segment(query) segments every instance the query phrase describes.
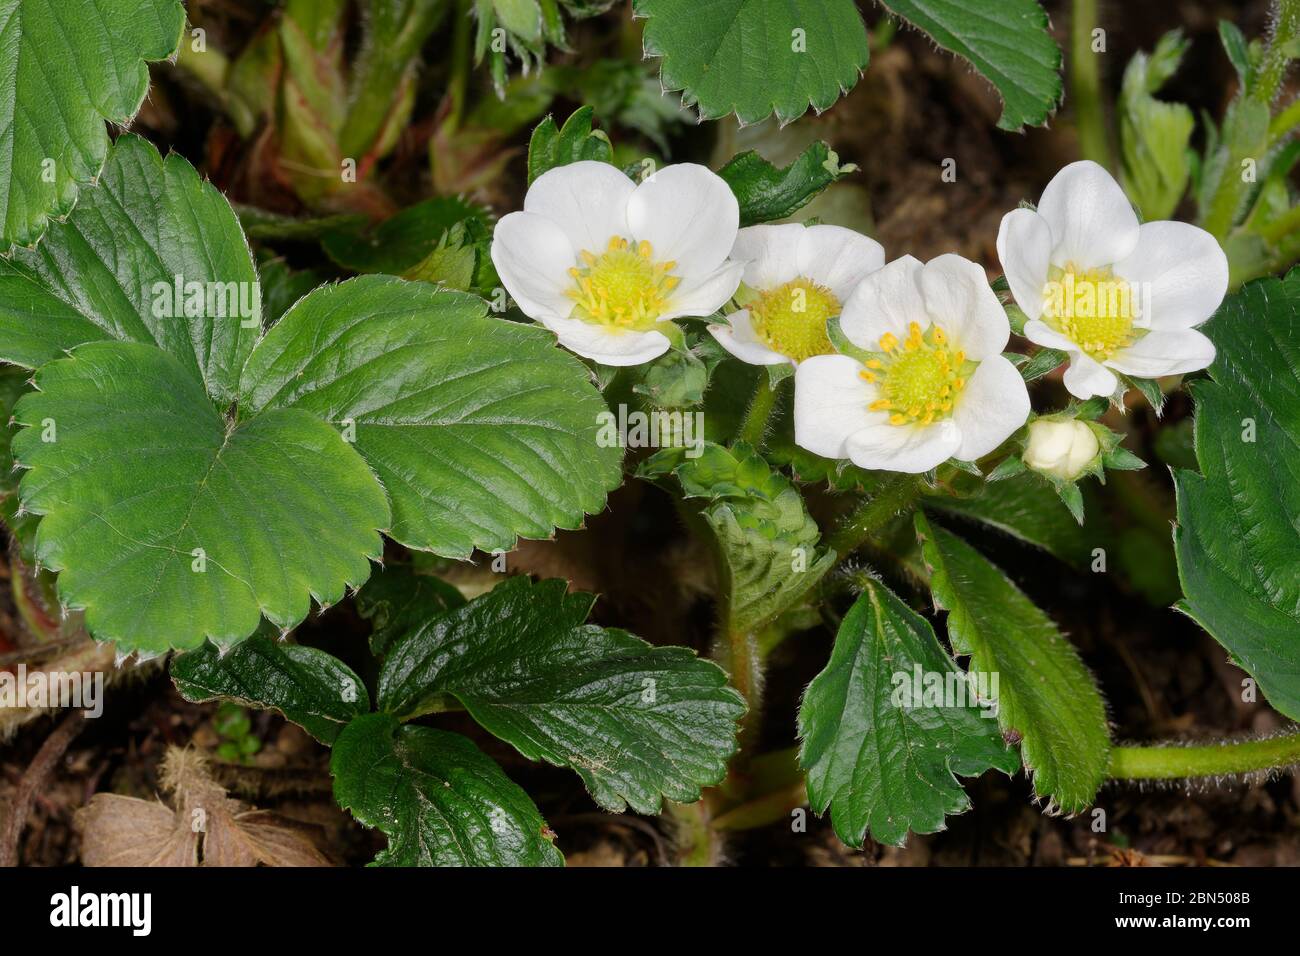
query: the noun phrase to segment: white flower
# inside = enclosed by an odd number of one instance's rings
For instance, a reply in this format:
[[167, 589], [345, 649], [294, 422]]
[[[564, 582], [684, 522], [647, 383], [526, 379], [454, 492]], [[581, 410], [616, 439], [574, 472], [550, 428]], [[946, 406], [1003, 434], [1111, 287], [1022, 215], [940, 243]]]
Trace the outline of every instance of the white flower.
[[827, 320], [840, 314], [842, 305], [862, 278], [884, 266], [884, 249], [874, 240], [846, 228], [830, 225], [807, 226], [795, 224], [751, 226], [740, 230], [730, 258], [746, 263], [742, 281], [754, 293], [746, 308], [727, 315], [728, 326], [710, 326], [710, 331], [728, 352], [747, 363], [762, 365], [796, 364], [815, 355], [829, 354], [834, 351], [826, 331]]
[[495, 228], [491, 257], [505, 287], [524, 312], [556, 333], [564, 347], [608, 366], [644, 364], [665, 352], [671, 344], [658, 325], [680, 316], [710, 316], [725, 304], [737, 290], [744, 264], [726, 261], [738, 232], [738, 203], [726, 182], [703, 166], [688, 164], [666, 166], [638, 185], [616, 168], [601, 162], [581, 161], [544, 172], [527, 191], [523, 211], [504, 216]]
[[1028, 439], [1022, 461], [1030, 468], [1065, 481], [1072, 481], [1080, 477], [1100, 452], [1100, 443], [1094, 430], [1085, 422], [1076, 419], [1066, 420], [1043, 418], [1031, 422], [1028, 427]]
[[863, 279], [844, 305], [840, 326], [851, 343], [871, 354], [862, 362], [847, 355], [816, 356], [800, 363], [796, 371], [795, 438], [799, 445], [826, 458], [848, 458], [863, 468], [922, 473], [953, 457], [971, 462], [991, 452], [1025, 422], [1031, 408], [1025, 383], [1014, 365], [1000, 354], [1010, 338], [1009, 322], [981, 267], [957, 255], [943, 255], [924, 265], [907, 255]]
[[1212, 342], [1194, 328], [1214, 314], [1228, 287], [1228, 266], [1225, 254], [1211, 234], [1183, 222], [1159, 221], [1140, 224], [1122, 189], [1103, 168], [1089, 160], [1066, 165], [1046, 187], [1037, 210], [1019, 209], [1004, 215], [996, 244], [1014, 300], [1028, 316], [1024, 335], [1035, 343], [1068, 352], [1071, 360], [1063, 381], [1075, 397], [1112, 396], [1119, 385], [1114, 370], [1144, 379], [1207, 368], [1216, 354]]

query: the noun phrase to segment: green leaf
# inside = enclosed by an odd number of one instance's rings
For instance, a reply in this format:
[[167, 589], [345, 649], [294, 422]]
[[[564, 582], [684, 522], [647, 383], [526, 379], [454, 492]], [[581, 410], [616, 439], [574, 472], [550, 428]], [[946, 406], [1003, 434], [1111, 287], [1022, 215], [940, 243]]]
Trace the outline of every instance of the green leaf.
[[0, 253], [16, 244], [33, 245], [51, 219], [66, 216], [77, 201], [78, 188], [98, 176], [110, 146], [104, 120], [123, 126], [133, 118], [143, 102], [150, 81], [146, 61], [166, 59], [175, 51], [185, 18], [180, 0], [0, 0], [0, 117], [0, 206], [3, 232]]
[[1175, 471], [1178, 522], [1173, 535], [1185, 601], [1181, 607], [1217, 639], [1257, 682], [1275, 708], [1290, 717], [1300, 720], [1300, 550], [1297, 534], [1300, 496], [1300, 270], [1294, 270], [1284, 279], [1263, 279], [1230, 296], [1205, 329], [1218, 351], [1210, 370], [1212, 381], [1195, 382], [1191, 390], [1196, 401], [1195, 446], [1201, 474], [1181, 469]]
[[[945, 816], [965, 812], [971, 803], [956, 776], [976, 776], [993, 767], [1011, 775], [1020, 764], [1014, 750], [1006, 747], [990, 714], [978, 705], [964, 675], [944, 651], [929, 624], [877, 581], [866, 579], [864, 591], [841, 622], [829, 663], [807, 688], [799, 712], [800, 764], [806, 771], [810, 807], [819, 814], [829, 806], [835, 833], [848, 845], [861, 846], [867, 832], [879, 843], [901, 845], [909, 832], [932, 833], [944, 829]], [[930, 702], [913, 700], [911, 690], [917, 670], [961, 689], [963, 700]]]
[[152, 145], [136, 136], [120, 136], [95, 186], [85, 189], [67, 221], [52, 224], [37, 250], [18, 250], [10, 262], [0, 262], [0, 359], [32, 369], [86, 342], [109, 339], [155, 344], [175, 356], [184, 368], [202, 379], [211, 398], [222, 404], [233, 401], [241, 369], [261, 331], [260, 294], [253, 260], [235, 215], [225, 198], [177, 154], [163, 159]]
[[234, 425], [218, 413], [199, 382], [175, 357], [151, 345], [99, 341], [75, 349], [70, 357], [44, 365], [35, 375], [37, 390], [17, 402], [14, 418], [26, 427], [13, 441], [14, 456], [28, 469], [19, 486], [24, 509], [42, 516], [35, 541], [39, 563], [59, 573], [59, 597], [67, 607], [85, 609], [87, 627], [98, 639], [149, 654], [201, 645], [207, 636], [225, 647], [251, 634], [263, 616], [284, 629], [302, 621], [313, 599], [331, 604], [367, 578], [382, 549], [379, 531], [389, 525], [389, 509], [382, 490], [360, 456], [319, 418], [295, 409], [272, 409]]
[[358, 613], [372, 624], [370, 649], [379, 659], [385, 657], [395, 641], [421, 626], [432, 617], [465, 604], [465, 598], [458, 589], [437, 577], [419, 572], [409, 566], [399, 565], [386, 568], [372, 577], [358, 594], [356, 602]]
[[371, 229], [357, 228], [354, 223], [349, 227], [326, 232], [321, 242], [322, 248], [333, 261], [344, 268], [357, 273], [386, 273], [400, 276], [414, 268], [437, 248], [447, 231], [456, 224], [470, 218], [483, 218], [488, 214], [485, 209], [455, 197], [437, 197], [410, 206]]
[[969, 498], [938, 496], [924, 499], [926, 510], [953, 514], [990, 526], [1044, 550], [1078, 568], [1086, 563], [1091, 549], [1089, 536], [1073, 517], [1048, 484], [1036, 476], [1023, 473], [1005, 480], [982, 483], [978, 492]]
[[728, 625], [734, 631], [751, 632], [800, 601], [836, 562], [833, 552], [818, 549], [819, 531], [796, 488], [747, 445], [741, 442], [731, 449], [705, 442], [696, 458], [689, 457], [680, 449], [665, 450], [643, 463], [640, 473], [648, 477], [671, 474], [678, 479], [686, 497], [710, 500], [699, 512], [716, 539]]
[[18, 486], [21, 473], [16, 469], [11, 447], [12, 440], [19, 430], [19, 426], [12, 422], [13, 409], [18, 400], [31, 390], [30, 384], [31, 374], [28, 370], [13, 366], [0, 366], [0, 518], [20, 550], [20, 555], [25, 563], [33, 564], [35, 560], [34, 552], [35, 534], [39, 521], [37, 516], [21, 511]]
[[1225, 52], [1237, 73], [1243, 90], [1249, 92], [1252, 82], [1254, 70], [1251, 61], [1248, 42], [1242, 32], [1231, 20], [1219, 20], [1219, 34]]
[[1035, 795], [1048, 801], [1048, 808], [1076, 814], [1089, 806], [1104, 780], [1109, 758], [1110, 742], [1104, 702], [1092, 677], [1074, 649], [1049, 618], [1012, 583], [1003, 572], [965, 542], [941, 528], [933, 528], [922, 514], [915, 516], [925, 563], [932, 569], [931, 588], [936, 606], [948, 610], [948, 635], [955, 654], [970, 657], [970, 670], [998, 675], [998, 721], [1006, 734], [1019, 738], [1025, 767], [1032, 773]]
[[1163, 36], [1150, 56], [1141, 52], [1134, 55], [1125, 71], [1118, 108], [1123, 180], [1126, 191], [1146, 221], [1168, 219], [1186, 191], [1190, 177], [1189, 144], [1196, 120], [1187, 105], [1156, 100], [1153, 95], [1176, 70], [1189, 45], [1180, 31], [1172, 31]]
[[993, 5], [984, 0], [882, 0], [883, 5], [928, 34], [940, 47], [969, 61], [997, 90], [1004, 104], [998, 127], [1015, 131], [1026, 125], [1043, 125], [1060, 101], [1063, 88], [1060, 73], [1062, 58], [1060, 50], [1050, 34], [1047, 14], [1035, 0], [1001, 0]]
[[737, 155], [719, 170], [719, 174], [730, 186], [738, 201], [741, 227], [788, 218], [813, 199], [832, 183], [857, 169], [854, 164], [840, 165], [838, 155], [824, 142], [818, 141], [809, 145], [798, 158], [785, 167], [777, 168], [752, 150]]
[[378, 866], [562, 866], [563, 860], [541, 815], [526, 793], [507, 777], [497, 764], [462, 735], [416, 726], [403, 726], [389, 714], [370, 714], [359, 717], [346, 726], [335, 742], [331, 759], [335, 800], [361, 823], [384, 831], [390, 843], [373, 861]]
[[662, 57], [661, 78], [665, 90], [682, 91], [683, 106], [696, 107], [705, 121], [735, 113], [742, 124], [757, 123], [774, 114], [785, 124], [804, 114], [810, 105], [819, 112], [827, 109], [843, 94], [855, 86], [869, 59], [867, 34], [855, 3], [850, 0], [724, 0], [703, 5], [691, 0], [634, 0], [634, 16], [649, 18], [643, 34], [645, 55]]
[[551, 169], [583, 160], [613, 163], [613, 149], [607, 134], [600, 130], [592, 130], [593, 110], [590, 106], [583, 106], [570, 115], [560, 129], [549, 115], [534, 129], [530, 139], [527, 162], [529, 186], [545, 172]]
[[736, 722], [745, 710], [741, 696], [727, 686], [724, 671], [683, 647], [654, 647], [627, 632], [585, 624], [595, 597], [567, 593], [564, 581], [553, 580], [534, 585], [527, 577], [513, 577], [461, 608], [430, 618], [392, 644], [378, 683], [378, 708], [408, 718], [419, 714], [427, 701], [445, 694], [455, 696], [484, 728], [517, 748], [524, 756], [577, 771], [597, 803], [607, 810], [658, 813], [662, 795], [681, 803], [699, 800], [702, 786], [719, 783], [736, 748]]
[[558, 349], [547, 331], [487, 316], [486, 304], [476, 297], [385, 276], [366, 276], [319, 288], [298, 302], [264, 337], [244, 371], [243, 410], [299, 408], [355, 432], [355, 444], [386, 488], [393, 510], [388, 535], [406, 546], [462, 559], [474, 549], [510, 550], [518, 538], [547, 538], [556, 527], [575, 528], [604, 505], [606, 492], [621, 483], [621, 449], [598, 445], [599, 417], [606, 407], [580, 361]]
[[248, 706], [277, 710], [322, 743], [331, 745], [347, 722], [370, 711], [369, 696], [360, 678], [343, 662], [322, 650], [255, 635], [224, 655], [211, 643], [172, 658], [170, 673], [179, 693], [189, 701], [233, 700]]

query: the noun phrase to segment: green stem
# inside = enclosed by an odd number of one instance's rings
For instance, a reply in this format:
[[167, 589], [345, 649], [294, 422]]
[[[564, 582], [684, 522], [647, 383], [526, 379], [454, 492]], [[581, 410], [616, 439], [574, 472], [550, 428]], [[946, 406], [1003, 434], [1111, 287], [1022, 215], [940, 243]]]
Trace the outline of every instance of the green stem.
[[876, 494], [862, 502], [829, 537], [828, 543], [839, 561], [848, 556], [918, 498], [924, 489], [924, 484], [918, 476], [901, 474], [891, 477], [877, 490]]
[[767, 371], [764, 367], [759, 374], [759, 381], [745, 418], [737, 437], [757, 450], [762, 448], [768, 424], [773, 411], [780, 383], [774, 389], [770, 383]]
[[1107, 168], [1113, 167], [1104, 119], [1098, 55], [1092, 51], [1092, 34], [1097, 25], [1097, 0], [1073, 0], [1070, 32], [1071, 54], [1069, 68], [1070, 90], [1081, 154], [1086, 159], [1092, 160]]
[[1271, 122], [1269, 130], [1270, 145], [1275, 145], [1288, 136], [1300, 123], [1300, 97], [1296, 97], [1287, 107], [1277, 114]]
[[1166, 779], [1206, 777], [1255, 772], [1286, 767], [1300, 762], [1300, 730], [1285, 735], [1264, 739], [1221, 744], [1191, 746], [1119, 747], [1112, 750], [1108, 777], [1118, 780]]
[[470, 14], [471, 0], [460, 0], [455, 4], [452, 15], [454, 19], [450, 68], [451, 73], [447, 94], [450, 100], [450, 109], [446, 122], [447, 132], [453, 132], [458, 128], [463, 115], [470, 71], [470, 55], [472, 20]]
[[1275, 28], [1258, 70], [1251, 94], [1254, 99], [1270, 106], [1283, 81], [1291, 59], [1286, 47], [1300, 35], [1300, 0], [1277, 0], [1274, 6], [1274, 18]]

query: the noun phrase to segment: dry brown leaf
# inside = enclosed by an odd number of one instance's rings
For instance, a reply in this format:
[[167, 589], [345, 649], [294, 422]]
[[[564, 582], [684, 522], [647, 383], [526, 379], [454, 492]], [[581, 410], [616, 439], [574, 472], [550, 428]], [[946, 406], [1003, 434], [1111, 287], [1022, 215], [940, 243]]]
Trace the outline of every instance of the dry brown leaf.
[[172, 804], [113, 794], [97, 794], [76, 815], [77, 826], [82, 831], [82, 862], [87, 866], [330, 866], [330, 862], [307, 837], [307, 827], [268, 811], [252, 808], [229, 797], [224, 789], [211, 778], [204, 755], [191, 749], [171, 748], [163, 759], [160, 776], [161, 787], [172, 796]]

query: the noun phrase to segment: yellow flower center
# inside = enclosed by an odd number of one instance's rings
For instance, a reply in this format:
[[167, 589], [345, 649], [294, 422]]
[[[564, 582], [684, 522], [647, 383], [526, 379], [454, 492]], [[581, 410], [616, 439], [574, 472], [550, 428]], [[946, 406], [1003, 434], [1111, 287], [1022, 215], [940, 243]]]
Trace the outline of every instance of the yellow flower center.
[[866, 369], [860, 373], [864, 380], [878, 385], [881, 397], [868, 407], [873, 411], [888, 411], [890, 424], [898, 426], [915, 424], [926, 425], [951, 417], [954, 403], [977, 363], [967, 361], [963, 351], [951, 349], [948, 336], [941, 326], [932, 325], [923, 333], [918, 323], [912, 322], [907, 337], [900, 343], [895, 335], [887, 332], [879, 341], [879, 354], [866, 362]]
[[627, 239], [616, 236], [610, 239], [605, 251], [598, 255], [586, 250], [580, 252], [582, 264], [568, 270], [575, 283], [565, 294], [576, 302], [573, 317], [612, 328], [643, 331], [653, 328], [658, 318], [668, 310], [669, 296], [680, 280], [669, 274], [676, 265], [675, 261], [655, 262], [650, 242], [642, 241], [634, 247]]
[[749, 305], [750, 317], [757, 336], [773, 350], [798, 362], [813, 356], [833, 353], [834, 349], [826, 332], [827, 320], [840, 313], [840, 303], [829, 289], [801, 277], [760, 294], [757, 300]]
[[1109, 359], [1119, 350], [1131, 344], [1139, 334], [1134, 330], [1134, 319], [1138, 315], [1139, 303], [1135, 301], [1135, 290], [1128, 282], [1116, 277], [1110, 267], [1081, 270], [1068, 263], [1063, 269], [1053, 268], [1044, 292], [1045, 299], [1043, 319], [1048, 325], [1075, 343], [1086, 353], [1098, 361]]

